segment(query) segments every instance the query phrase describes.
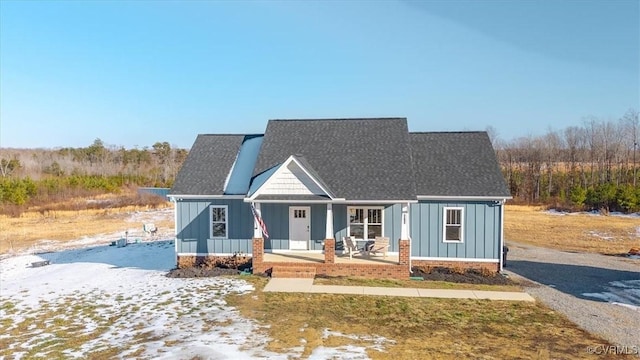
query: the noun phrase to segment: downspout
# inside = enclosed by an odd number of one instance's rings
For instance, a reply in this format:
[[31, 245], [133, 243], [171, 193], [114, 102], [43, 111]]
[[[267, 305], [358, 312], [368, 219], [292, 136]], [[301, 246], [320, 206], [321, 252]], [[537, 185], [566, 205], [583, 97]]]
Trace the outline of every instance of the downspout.
[[500, 217], [499, 240], [499, 256], [500, 254], [499, 263], [499, 271], [502, 272], [504, 266], [503, 262], [504, 254], [504, 206], [506, 202], [506, 199], [503, 199], [500, 203]]
[[170, 197], [170, 203], [171, 201], [174, 205], [174, 242], [176, 261], [176, 269], [178, 266], [178, 261], [177, 257], [178, 251], [178, 226], [177, 205], [177, 199], [174, 197]]
[[410, 274], [413, 274], [412, 268], [411, 251], [411, 246], [412, 238], [409, 236], [409, 269]]
[[411, 258], [412, 252], [412, 239], [410, 235], [411, 230], [410, 223], [410, 206], [411, 206], [408, 202], [407, 207], [407, 230], [409, 242], [409, 270], [410, 274], [413, 274], [412, 267], [412, 262]]

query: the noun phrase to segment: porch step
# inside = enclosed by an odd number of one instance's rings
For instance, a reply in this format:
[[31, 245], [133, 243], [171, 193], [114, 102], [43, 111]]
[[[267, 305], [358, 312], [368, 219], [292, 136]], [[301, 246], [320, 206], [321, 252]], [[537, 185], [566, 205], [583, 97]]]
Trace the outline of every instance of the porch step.
[[316, 272], [315, 267], [309, 266], [273, 266], [271, 276], [273, 278], [315, 278]]

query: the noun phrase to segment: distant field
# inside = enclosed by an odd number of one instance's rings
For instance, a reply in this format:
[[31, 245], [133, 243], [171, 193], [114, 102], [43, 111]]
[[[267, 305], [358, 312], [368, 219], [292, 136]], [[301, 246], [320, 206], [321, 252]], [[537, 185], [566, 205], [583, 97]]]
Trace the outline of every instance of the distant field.
[[548, 212], [541, 207], [511, 205], [507, 205], [505, 212], [505, 239], [545, 247], [573, 251], [609, 254], [620, 254], [627, 253], [631, 248], [640, 246], [640, 217], [635, 216], [607, 216], [584, 213], [565, 214]]
[[[172, 217], [167, 217], [160, 219], [146, 219], [140, 216], [140, 222], [131, 216], [138, 212], [145, 212], [149, 210], [167, 208], [172, 207], [171, 203], [167, 202], [162, 204], [150, 206], [129, 206], [100, 209], [72, 210], [48, 210], [34, 209], [24, 213], [19, 217], [12, 217], [5, 215], [0, 215], [0, 254], [23, 251], [32, 248], [44, 240], [62, 242], [107, 234], [119, 233], [119, 236], [125, 237], [125, 231], [129, 230], [130, 237], [143, 236], [142, 228], [143, 222], [153, 222], [162, 233], [168, 232], [173, 233], [174, 226]], [[102, 197], [98, 199], [87, 199], [83, 201], [104, 201], [109, 197]]]
[[[563, 250], [611, 254], [627, 253], [631, 247], [640, 247], [640, 217], [606, 216], [582, 213], [562, 215], [545, 211], [542, 207], [507, 205], [505, 212], [505, 239], [514, 241]], [[132, 206], [82, 210], [58, 210], [44, 211], [37, 209], [24, 213], [18, 218], [0, 215], [0, 254], [28, 249], [42, 240], [49, 240], [62, 242], [100, 235], [124, 231], [132, 228], [138, 231], [129, 235], [140, 236], [142, 222], [132, 223], [130, 217], [132, 213], [173, 206], [169, 202], [153, 206]], [[164, 232], [173, 232], [173, 218], [166, 217], [153, 221]]]

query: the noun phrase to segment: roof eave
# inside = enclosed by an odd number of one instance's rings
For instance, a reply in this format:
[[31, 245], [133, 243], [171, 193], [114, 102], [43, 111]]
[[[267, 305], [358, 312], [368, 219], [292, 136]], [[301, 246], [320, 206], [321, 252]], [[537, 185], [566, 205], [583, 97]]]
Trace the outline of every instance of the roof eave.
[[457, 200], [461, 201], [466, 200], [470, 201], [493, 200], [508, 200], [514, 198], [511, 196], [498, 195], [480, 196], [470, 196], [462, 195], [458, 196], [436, 195], [418, 195], [417, 198], [419, 200]]

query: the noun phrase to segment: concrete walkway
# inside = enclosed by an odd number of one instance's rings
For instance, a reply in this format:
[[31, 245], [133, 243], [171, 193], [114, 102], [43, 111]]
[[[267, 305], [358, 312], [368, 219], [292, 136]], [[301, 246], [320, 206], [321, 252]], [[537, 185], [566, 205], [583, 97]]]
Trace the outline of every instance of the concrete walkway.
[[529, 294], [522, 292], [487, 291], [471, 290], [432, 289], [410, 288], [374, 287], [357, 286], [313, 285], [313, 279], [272, 278], [262, 291], [267, 292], [284, 292], [307, 293], [345, 294], [366, 295], [389, 296], [415, 297], [438, 298], [465, 299], [481, 299], [515, 301], [536, 301]]

